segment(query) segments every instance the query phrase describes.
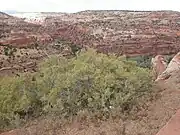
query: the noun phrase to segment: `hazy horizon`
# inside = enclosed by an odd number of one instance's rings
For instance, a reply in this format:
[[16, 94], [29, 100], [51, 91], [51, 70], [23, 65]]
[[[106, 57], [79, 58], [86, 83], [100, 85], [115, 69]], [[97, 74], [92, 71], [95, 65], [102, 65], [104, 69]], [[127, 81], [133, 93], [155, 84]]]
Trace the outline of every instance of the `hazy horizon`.
[[176, 0], [126, 0], [78, 0], [75, 1], [71, 0], [32, 0], [28, 1], [22, 0], [0, 0], [1, 1], [2, 1], [0, 5], [0, 11], [4, 11], [31, 12], [60, 12], [73, 13], [81, 11], [90, 10], [126, 10], [145, 11], [156, 11], [165, 10], [180, 11], [179, 5], [180, 1]]
[[13, 13], [11, 14], [16, 13], [76, 13], [86, 11], [130, 11], [141, 12], [145, 12], [160, 11], [169, 11], [180, 12], [180, 11], [172, 10], [120, 10], [122, 9], [116, 10], [111, 9], [107, 10], [106, 9], [104, 10], [95, 10], [91, 9], [93, 10], [82, 10], [74, 12], [68, 12], [54, 11], [23, 11], [9, 10], [3, 10], [1, 11], [0, 9], [0, 12], [9, 13]]

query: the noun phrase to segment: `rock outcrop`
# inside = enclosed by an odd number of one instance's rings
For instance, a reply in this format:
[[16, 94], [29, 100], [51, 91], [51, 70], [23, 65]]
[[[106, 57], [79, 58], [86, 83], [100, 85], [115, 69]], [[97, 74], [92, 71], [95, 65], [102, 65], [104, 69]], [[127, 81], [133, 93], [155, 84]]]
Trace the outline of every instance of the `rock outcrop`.
[[168, 65], [166, 69], [163, 73], [159, 75], [157, 79], [155, 80], [156, 82], [160, 80], [164, 80], [170, 77], [173, 73], [180, 72], [180, 52], [176, 54], [173, 58]]
[[158, 55], [154, 58], [152, 58], [152, 62], [151, 60], [153, 73], [154, 80], [158, 78], [157, 77], [163, 73], [166, 69], [167, 68], [167, 64], [164, 56], [160, 55]]

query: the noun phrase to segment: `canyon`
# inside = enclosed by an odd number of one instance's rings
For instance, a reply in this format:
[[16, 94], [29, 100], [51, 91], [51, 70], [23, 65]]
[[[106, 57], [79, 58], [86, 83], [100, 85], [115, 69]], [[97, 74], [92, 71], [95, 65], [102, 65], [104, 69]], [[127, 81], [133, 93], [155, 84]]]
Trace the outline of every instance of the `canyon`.
[[[126, 11], [111, 10], [107, 11], [85, 11], [74, 13], [20, 13], [10, 14], [10, 15], [0, 12], [0, 76], [9, 75], [15, 75], [19, 76], [19, 72], [36, 72], [38, 63], [51, 55], [63, 55], [72, 54], [71, 45], [75, 45], [80, 48], [85, 48], [89, 47], [97, 49], [98, 52], [107, 53], [114, 53], [118, 56], [124, 55], [132, 57], [135, 56], [145, 56], [168, 55], [172, 55], [177, 54], [180, 50], [180, 12], [172, 11]], [[135, 135], [139, 132], [147, 135], [156, 133], [170, 118], [179, 107], [179, 95], [177, 91], [179, 89], [179, 85], [174, 91], [170, 91], [174, 88], [169, 88], [169, 89], [160, 93], [161, 96], [156, 101], [149, 103], [148, 110], [142, 110], [142, 114], [137, 115], [145, 115], [141, 121], [129, 121], [128, 129], [129, 129], [128, 133], [132, 135], [131, 131], [138, 131], [132, 133]], [[177, 72], [175, 76], [170, 77], [170, 81], [165, 83], [167, 85], [161, 84], [162, 87], [176, 85], [175, 81], [179, 80]], [[9, 135], [18, 133], [6, 133]], [[118, 124], [116, 128], [120, 128]], [[141, 132], [137, 130], [141, 128]], [[174, 83], [170, 83], [171, 80]], [[106, 125], [109, 127], [109, 123]], [[84, 132], [87, 132], [85, 128]]]
[[[115, 11], [85, 11], [74, 13], [28, 13], [16, 13], [10, 15], [0, 12], [0, 53], [1, 57], [0, 59], [1, 65], [0, 75], [5, 72], [5, 74], [12, 74], [12, 69], [16, 71], [29, 71], [26, 69], [33, 69], [28, 67], [29, 63], [35, 63], [33, 65], [46, 56], [52, 54], [58, 54], [61, 52], [53, 47], [57, 41], [67, 41], [82, 48], [91, 47], [97, 49], [97, 51], [105, 53], [114, 53], [119, 56], [122, 55], [130, 56], [149, 55], [154, 56], [158, 54], [164, 55], [175, 54], [180, 51], [180, 13], [173, 11], [119, 11], [113, 10]], [[5, 56], [6, 50], [17, 50], [13, 52], [14, 57]]]
[[180, 33], [180, 13], [173, 11], [141, 11], [84, 11], [76, 13], [71, 14], [63, 13], [31, 13], [13, 14], [13, 16], [9, 16], [5, 14], [1, 16], [0, 21], [0, 26], [1, 34], [0, 43], [4, 45], [9, 44], [18, 47], [31, 46], [32, 43], [38, 42], [42, 44], [47, 44], [54, 41], [56, 39], [61, 39], [71, 41], [71, 42], [80, 46], [88, 46], [93, 47], [97, 49], [101, 52], [107, 53], [112, 52], [121, 55], [123, 54], [132, 56], [141, 55], [173, 54], [177, 53], [179, 51]]
[[[0, 59], [1, 65], [0, 75], [5, 72], [5, 74], [11, 74], [18, 71], [29, 71], [26, 69], [32, 69], [33, 66], [28, 67], [29, 63], [35, 63], [33, 65], [46, 56], [52, 54], [58, 54], [61, 52], [53, 47], [57, 41], [67, 41], [82, 48], [91, 47], [97, 49], [97, 51], [105, 53], [114, 53], [119, 56], [122, 55], [130, 56], [149, 55], [154, 56], [158, 54], [163, 55], [176, 54], [180, 49], [179, 42], [180, 44], [180, 13], [173, 11], [119, 11], [113, 10], [115, 11], [85, 11], [74, 13], [16, 13], [10, 15], [0, 12], [0, 53], [1, 57]], [[14, 56], [10, 57], [5, 55], [6, 51], [13, 50], [17, 50], [13, 52]], [[11, 69], [15, 70], [12, 73]]]

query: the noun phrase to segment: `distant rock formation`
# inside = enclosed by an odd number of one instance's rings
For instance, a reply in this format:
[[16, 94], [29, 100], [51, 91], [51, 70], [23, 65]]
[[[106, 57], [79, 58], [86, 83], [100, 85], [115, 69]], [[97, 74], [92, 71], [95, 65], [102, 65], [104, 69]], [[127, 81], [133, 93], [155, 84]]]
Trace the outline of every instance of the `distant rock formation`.
[[[87, 12], [83, 12], [72, 14], [68, 16], [63, 16], [59, 18], [51, 18], [46, 20], [45, 24], [51, 24], [56, 21], [57, 22], [54, 30], [56, 38], [61, 38], [82, 46], [89, 46], [97, 49], [101, 52], [106, 53], [115, 53], [119, 55], [125, 54], [129, 56], [147, 55], [168, 54], [173, 54], [177, 53], [180, 49], [180, 33], [179, 35], [180, 27], [180, 22], [176, 18], [180, 17], [180, 13], [178, 12], [167, 11], [151, 12], [143, 12], [121, 11], [89, 11]], [[52, 29], [51, 25], [47, 25], [48, 29]]]
[[[100, 52], [107, 53], [114, 53], [120, 55], [124, 54], [128, 56], [148, 55], [167, 54], [174, 54], [180, 51], [180, 22], [178, 19], [180, 16], [180, 12], [166, 11], [154, 11], [150, 12], [142, 11], [137, 12], [129, 11], [89, 11], [85, 12], [81, 12], [72, 14], [52, 13], [33, 13], [21, 14], [25, 17], [24, 19], [10, 16], [0, 12], [0, 43], [11, 43], [17, 46], [22, 46], [18, 39], [22, 39], [22, 43], [23, 45], [25, 40], [29, 46], [33, 40], [27, 40], [27, 35], [49, 35], [53, 39], [60, 39], [69, 41], [80, 46], [87, 46], [95, 48]], [[13, 31], [11, 30], [18, 32], [19, 31], [24, 32], [20, 35], [15, 35], [9, 31]], [[22, 38], [25, 37], [24, 41]], [[22, 36], [23, 33], [25, 36]], [[10, 41], [13, 40], [13, 43]]]
[[[17, 49], [27, 48], [50, 48], [49, 54], [55, 53], [53, 51], [58, 51], [58, 49], [52, 51], [51, 43], [55, 41], [68, 41], [68, 43], [77, 45], [78, 47], [83, 48], [89, 47], [97, 49], [98, 52], [107, 53], [114, 53], [118, 55], [132, 56], [145, 55], [149, 55], [153, 56], [159, 54], [163, 55], [170, 54], [175, 54], [180, 51], [180, 22], [178, 18], [180, 18], [180, 12], [166, 11], [154, 11], [150, 12], [142, 11], [137, 12], [129, 11], [84, 11], [86, 12], [72, 13], [74, 14], [56, 13], [24, 13], [15, 16], [11, 16], [4, 13], [0, 12], [0, 49], [3, 51], [6, 46], [11, 46]], [[155, 80], [165, 69], [166, 65], [162, 60], [161, 56], [157, 56], [154, 60], [154, 72]], [[64, 50], [66, 55], [69, 50]], [[14, 60], [19, 59], [15, 57]], [[8, 64], [4, 64], [3, 67]]]

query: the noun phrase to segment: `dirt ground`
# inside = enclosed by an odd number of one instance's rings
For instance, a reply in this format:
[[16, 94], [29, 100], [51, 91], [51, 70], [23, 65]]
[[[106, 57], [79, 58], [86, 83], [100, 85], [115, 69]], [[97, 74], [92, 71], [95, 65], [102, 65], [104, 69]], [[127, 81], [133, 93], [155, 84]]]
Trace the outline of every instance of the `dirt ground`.
[[125, 129], [121, 120], [115, 119], [117, 120], [112, 120], [101, 122], [96, 122], [96, 124], [92, 123], [84, 123], [75, 121], [70, 124], [62, 126], [62, 124], [57, 119], [55, 120], [50, 120], [46, 119], [33, 121], [29, 126], [9, 132], [2, 134], [3, 135], [155, 135], [167, 122], [176, 112], [180, 107], [180, 90], [179, 88], [180, 84], [178, 81], [180, 78], [180, 74], [176, 74], [171, 78], [166, 81], [160, 82], [157, 85], [161, 87], [160, 89], [154, 91], [157, 93], [155, 94], [154, 99], [146, 103], [145, 107], [144, 107], [139, 110], [138, 110], [136, 114], [134, 114], [134, 119], [128, 120], [125, 121]]

